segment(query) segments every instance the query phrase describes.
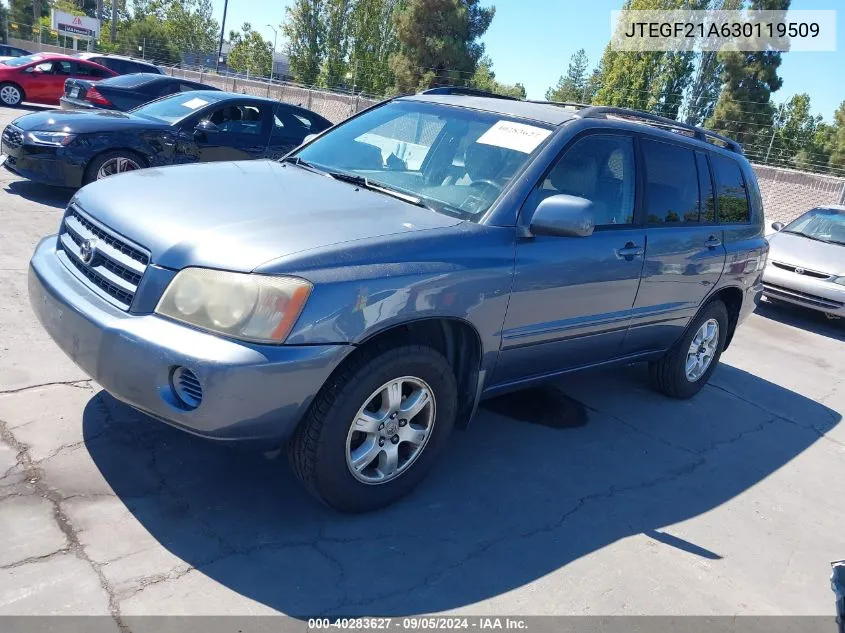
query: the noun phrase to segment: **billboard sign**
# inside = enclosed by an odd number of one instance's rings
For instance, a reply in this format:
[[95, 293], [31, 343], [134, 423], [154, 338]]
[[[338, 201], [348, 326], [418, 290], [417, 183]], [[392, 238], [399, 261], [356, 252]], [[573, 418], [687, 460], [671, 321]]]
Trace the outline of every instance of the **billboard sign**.
[[91, 18], [86, 16], [77, 16], [61, 11], [53, 9], [51, 12], [52, 28], [62, 35], [88, 39], [96, 39], [99, 37], [100, 25], [100, 21], [95, 18]]

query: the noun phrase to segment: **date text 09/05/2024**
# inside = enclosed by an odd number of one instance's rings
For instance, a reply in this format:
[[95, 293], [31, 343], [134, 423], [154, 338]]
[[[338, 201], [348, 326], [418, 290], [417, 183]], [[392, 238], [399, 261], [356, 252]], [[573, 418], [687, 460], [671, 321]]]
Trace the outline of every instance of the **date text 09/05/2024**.
[[527, 630], [528, 626], [525, 620], [521, 618], [501, 617], [478, 617], [474, 618], [460, 617], [409, 617], [401, 618], [375, 617], [361, 617], [357, 618], [313, 618], [308, 620], [308, 631], [338, 629], [366, 631], [388, 630], [392, 629], [442, 631], [452, 630]]

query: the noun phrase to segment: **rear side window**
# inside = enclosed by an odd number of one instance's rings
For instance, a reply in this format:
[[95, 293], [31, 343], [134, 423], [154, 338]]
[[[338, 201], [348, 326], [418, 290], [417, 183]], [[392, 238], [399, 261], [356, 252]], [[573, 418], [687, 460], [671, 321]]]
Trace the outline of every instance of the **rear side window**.
[[76, 76], [84, 77], [101, 78], [105, 77], [107, 73], [101, 69], [91, 65], [75, 62], [74, 65], [75, 67], [74, 72]]
[[744, 223], [751, 222], [747, 188], [739, 164], [733, 160], [713, 153], [710, 158], [712, 163], [716, 182], [719, 220], [724, 223]]
[[700, 219], [700, 200], [698, 172], [694, 151], [677, 145], [644, 139], [642, 145], [646, 176], [645, 196], [646, 218], [649, 224], [699, 223]]

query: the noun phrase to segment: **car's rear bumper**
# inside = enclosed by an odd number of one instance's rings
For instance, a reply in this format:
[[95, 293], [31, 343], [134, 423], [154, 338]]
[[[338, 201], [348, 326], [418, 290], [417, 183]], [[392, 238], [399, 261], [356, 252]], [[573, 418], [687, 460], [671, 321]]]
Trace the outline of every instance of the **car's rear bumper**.
[[12, 172], [33, 181], [56, 186], [67, 187], [78, 187], [82, 186], [85, 167], [85, 163], [82, 158], [74, 155], [68, 148], [33, 145], [25, 142], [20, 145], [13, 147], [5, 143], [0, 146], [0, 153], [7, 156], [3, 166]]
[[766, 297], [800, 306], [828, 314], [845, 317], [845, 287], [827, 280], [818, 279], [779, 268], [769, 263], [766, 268], [763, 275], [764, 293]]
[[[280, 346], [252, 345], [212, 335], [151, 314], [138, 315], [125, 312], [102, 300], [64, 266], [56, 254], [55, 236], [44, 239], [37, 247], [30, 264], [29, 277], [29, 295], [34, 311], [51, 337], [68, 356], [107, 391], [120, 400], [156, 418], [193, 433], [214, 439], [248, 441], [268, 446], [277, 445], [291, 434], [313, 399], [331, 373], [353, 348], [347, 345]], [[185, 367], [194, 373], [202, 389], [201, 403], [192, 410], [180, 401], [170, 382], [177, 367]]]

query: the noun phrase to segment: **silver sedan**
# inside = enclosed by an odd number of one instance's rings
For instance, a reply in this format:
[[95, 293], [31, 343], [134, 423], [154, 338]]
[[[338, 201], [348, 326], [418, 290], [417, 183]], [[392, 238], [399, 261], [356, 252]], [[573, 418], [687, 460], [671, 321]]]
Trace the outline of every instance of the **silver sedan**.
[[845, 317], [845, 205], [811, 209], [786, 226], [776, 221], [772, 226], [777, 232], [769, 237], [770, 250], [763, 278], [765, 297], [794, 304], [822, 312], [831, 317]]

